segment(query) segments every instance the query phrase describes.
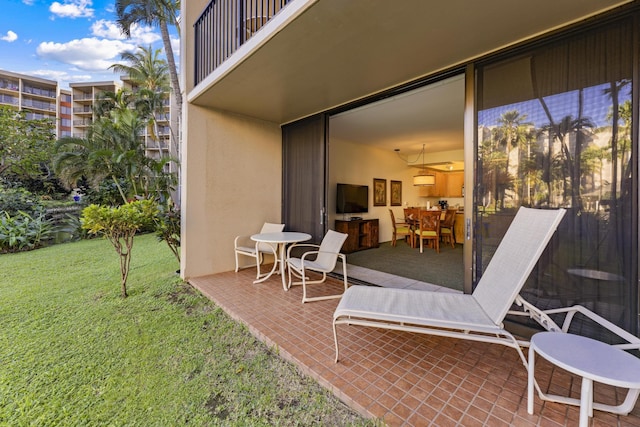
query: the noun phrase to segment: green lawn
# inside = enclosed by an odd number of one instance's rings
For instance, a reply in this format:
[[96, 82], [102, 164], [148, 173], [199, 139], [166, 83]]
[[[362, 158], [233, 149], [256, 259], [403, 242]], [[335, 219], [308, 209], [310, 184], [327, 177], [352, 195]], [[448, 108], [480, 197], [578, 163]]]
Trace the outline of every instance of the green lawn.
[[313, 381], [300, 375], [294, 366], [283, 361], [275, 352], [255, 340], [244, 327], [233, 321], [221, 310], [176, 277], [177, 262], [165, 244], [157, 242], [152, 234], [136, 237], [128, 284], [129, 298], [120, 298], [118, 255], [107, 240], [97, 239], [54, 246], [25, 253], [0, 255], [0, 425], [20, 426], [119, 425], [161, 426], [188, 425], [370, 425]]

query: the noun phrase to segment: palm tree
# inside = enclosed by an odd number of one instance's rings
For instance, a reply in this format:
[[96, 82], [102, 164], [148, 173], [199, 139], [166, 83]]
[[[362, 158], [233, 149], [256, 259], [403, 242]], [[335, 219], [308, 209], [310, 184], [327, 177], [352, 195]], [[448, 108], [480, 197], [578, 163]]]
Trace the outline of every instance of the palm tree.
[[134, 24], [142, 24], [154, 26], [158, 26], [160, 30], [169, 70], [172, 90], [176, 99], [178, 117], [181, 117], [182, 105], [182, 98], [175, 60], [168, 30], [168, 23], [179, 29], [177, 22], [177, 13], [180, 8], [180, 0], [116, 0], [115, 4], [116, 8], [116, 13], [118, 17], [117, 22], [124, 34], [129, 38], [131, 34], [131, 26]]
[[114, 71], [126, 74], [135, 83], [140, 86], [156, 92], [165, 92], [170, 90], [169, 75], [169, 68], [167, 62], [159, 57], [161, 49], [154, 49], [150, 46], [146, 47], [139, 45], [137, 51], [133, 52], [126, 51], [121, 53], [119, 58], [127, 64], [118, 63], [110, 66]]
[[[124, 204], [135, 195], [147, 198], [151, 195], [156, 196], [159, 191], [163, 196], [169, 191], [172, 180], [163, 176], [161, 172], [164, 160], [156, 161], [145, 156], [144, 148], [139, 137], [145, 125], [138, 112], [125, 105], [117, 106], [97, 118], [92, 124], [86, 139], [72, 138], [62, 138], [57, 145], [58, 153], [54, 160], [54, 167], [61, 178], [69, 185], [74, 185], [81, 178], [87, 178], [94, 187], [105, 179], [111, 179], [118, 190]], [[122, 182], [128, 184], [123, 187]], [[157, 189], [156, 184], [162, 187]]]
[[[509, 177], [509, 161], [512, 149], [518, 149], [526, 145], [529, 132], [530, 123], [526, 122], [527, 114], [521, 114], [516, 110], [510, 110], [503, 113], [498, 120], [499, 126], [493, 130], [493, 137], [497, 145], [503, 148], [505, 153], [504, 177]], [[504, 207], [504, 199], [507, 186], [504, 184], [498, 193], [500, 208]]]
[[[559, 143], [564, 166], [563, 171], [564, 175], [565, 187], [564, 198], [569, 193], [573, 207], [581, 208], [580, 201], [580, 185], [581, 177], [579, 161], [581, 157], [582, 145], [583, 136], [587, 133], [591, 133], [595, 126], [591, 119], [584, 117], [575, 118], [571, 115], [566, 115], [558, 122], [546, 127], [549, 131], [552, 139]], [[568, 138], [571, 134], [575, 135], [576, 140], [574, 152], [570, 151]]]
[[143, 116], [148, 118], [148, 134], [156, 144], [161, 156], [163, 155], [161, 142], [157, 136], [158, 132], [157, 116], [164, 114], [166, 94], [170, 88], [168, 67], [167, 62], [159, 57], [160, 49], [153, 50], [151, 46], [147, 48], [139, 46], [137, 52], [124, 52], [119, 55], [128, 64], [113, 64], [110, 68], [118, 72], [125, 73], [139, 88], [135, 95], [135, 107]]
[[[172, 154], [178, 161], [179, 166], [181, 138], [180, 125], [182, 114], [182, 93], [179, 82], [175, 60], [168, 29], [169, 24], [174, 26], [179, 32], [179, 26], [177, 20], [177, 15], [180, 8], [180, 0], [116, 0], [115, 4], [118, 25], [126, 36], [130, 37], [132, 24], [141, 24], [159, 27], [167, 60], [171, 84], [171, 88], [176, 104], [176, 113], [178, 124], [178, 133], [177, 137], [172, 133], [174, 152]], [[178, 181], [180, 175], [178, 171]]]

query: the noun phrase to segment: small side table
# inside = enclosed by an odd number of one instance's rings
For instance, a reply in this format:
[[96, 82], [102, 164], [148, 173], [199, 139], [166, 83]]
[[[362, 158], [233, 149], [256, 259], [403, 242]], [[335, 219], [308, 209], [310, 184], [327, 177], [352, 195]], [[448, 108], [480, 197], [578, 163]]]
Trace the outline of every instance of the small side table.
[[[567, 397], [540, 393], [540, 398], [544, 400], [580, 406], [580, 427], [588, 427], [588, 418], [593, 416], [593, 409], [626, 415], [634, 408], [636, 400], [640, 394], [640, 359], [618, 348], [593, 339], [573, 334], [554, 332], [542, 332], [534, 335], [531, 340], [529, 351], [528, 376], [528, 413], [533, 415], [534, 399], [534, 383], [535, 357], [536, 353], [553, 364], [569, 372], [582, 377], [581, 396], [579, 400]], [[593, 381], [629, 389], [627, 396], [622, 404], [615, 406], [593, 402]]]

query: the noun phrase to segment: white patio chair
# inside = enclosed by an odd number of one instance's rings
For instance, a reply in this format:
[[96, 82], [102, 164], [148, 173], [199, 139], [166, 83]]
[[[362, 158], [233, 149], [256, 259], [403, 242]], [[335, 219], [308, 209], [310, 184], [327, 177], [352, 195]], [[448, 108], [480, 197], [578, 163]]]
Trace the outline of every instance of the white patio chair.
[[[303, 289], [302, 303], [307, 302], [325, 300], [329, 299], [340, 298], [343, 294], [308, 297], [306, 295], [306, 285], [313, 284], [323, 283], [326, 279], [328, 273], [333, 271], [339, 257], [342, 263], [343, 271], [344, 292], [348, 288], [346, 264], [346, 258], [344, 254], [340, 253], [342, 246], [348, 235], [331, 230], [328, 230], [320, 245], [306, 244], [297, 244], [290, 246], [287, 252], [288, 282], [288, 289], [293, 285], [302, 285]], [[295, 248], [303, 248], [305, 247], [318, 249], [306, 251], [300, 258], [291, 257], [291, 251]], [[309, 281], [306, 275], [308, 271], [314, 271], [322, 274], [322, 278], [314, 281]], [[292, 273], [301, 277], [301, 281], [292, 282]]]
[[[272, 274], [277, 268], [279, 260], [277, 254], [277, 248], [267, 243], [261, 243], [252, 241], [249, 236], [237, 236], [234, 240], [235, 262], [236, 263], [235, 272], [239, 271], [239, 260], [238, 256], [243, 255], [255, 259], [255, 264], [246, 265], [243, 268], [251, 267], [255, 265], [257, 269], [257, 274], [256, 279]], [[261, 274], [260, 270], [260, 266], [264, 260], [264, 254], [273, 255], [274, 259], [273, 267], [269, 273]], [[265, 222], [259, 233], [281, 232], [286, 225]]]

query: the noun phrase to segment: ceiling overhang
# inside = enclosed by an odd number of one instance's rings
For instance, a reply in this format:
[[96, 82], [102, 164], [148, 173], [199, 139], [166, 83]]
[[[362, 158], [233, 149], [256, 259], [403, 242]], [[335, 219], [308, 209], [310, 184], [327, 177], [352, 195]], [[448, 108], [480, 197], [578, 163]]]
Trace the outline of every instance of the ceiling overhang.
[[473, 59], [572, 23], [578, 22], [628, 2], [600, 0], [540, 0], [524, 2], [505, 0], [427, 2], [423, 0], [405, 0], [398, 2], [383, 0], [295, 0], [259, 31], [217, 70], [188, 94], [188, 101], [194, 104], [244, 115], [281, 124], [324, 111], [428, 75], [466, 63]]

